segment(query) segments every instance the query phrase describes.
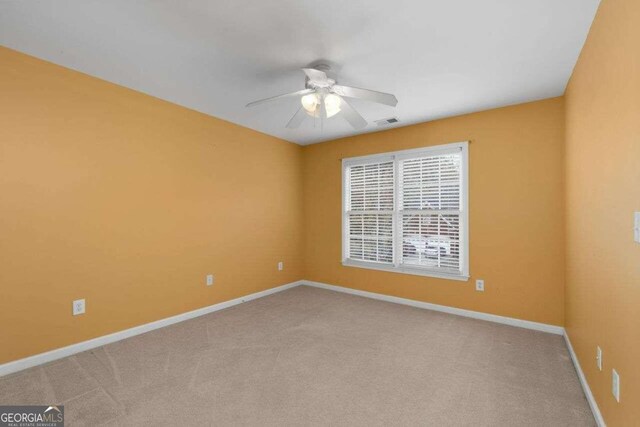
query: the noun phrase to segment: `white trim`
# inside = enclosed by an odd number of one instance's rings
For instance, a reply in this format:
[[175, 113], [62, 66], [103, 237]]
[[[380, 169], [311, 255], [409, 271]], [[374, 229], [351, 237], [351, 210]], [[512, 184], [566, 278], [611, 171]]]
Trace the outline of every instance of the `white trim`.
[[470, 222], [469, 213], [470, 209], [469, 204], [469, 178], [470, 174], [469, 167], [469, 141], [461, 143], [462, 159], [462, 183], [463, 203], [461, 215], [463, 219], [462, 229], [461, 232], [464, 243], [462, 246], [461, 260], [462, 270], [462, 276], [470, 276], [470, 260], [469, 256], [470, 240], [469, 226]]
[[167, 326], [227, 308], [302, 285], [355, 295], [383, 301], [451, 314], [554, 334], [563, 335], [586, 398], [594, 416], [596, 422], [599, 427], [607, 427], [589, 386], [573, 348], [568, 335], [563, 327], [496, 315], [446, 306], [376, 293], [311, 281], [303, 280], [294, 282], [202, 308], [121, 331], [39, 354], [0, 365], [0, 377], [9, 374], [53, 361]]
[[347, 259], [341, 263], [343, 266], [377, 270], [382, 271], [430, 277], [460, 281], [469, 281], [469, 276], [457, 274], [448, 274], [445, 272], [440, 273], [433, 270], [429, 270], [418, 267], [413, 268], [406, 264], [402, 264], [396, 267], [396, 266], [388, 264], [362, 261]]
[[599, 427], [606, 427], [604, 420], [589, 386], [573, 348], [567, 333], [564, 327], [490, 314], [486, 313], [462, 309], [403, 298], [338, 286], [307, 280], [302, 280], [302, 285], [355, 295], [378, 300], [456, 315], [487, 321], [534, 330], [563, 336], [572, 361], [578, 376], [584, 393], [596, 422]]
[[0, 365], [0, 377], [9, 374], [76, 354], [85, 351], [141, 334], [167, 326], [214, 312], [279, 292], [298, 286], [303, 281], [298, 281], [251, 294], [184, 313], [117, 332], [49, 351], [13, 361]]
[[457, 142], [438, 145], [421, 147], [413, 149], [402, 150], [398, 151], [378, 153], [374, 154], [347, 158], [342, 159], [343, 165], [349, 165], [353, 163], [360, 164], [365, 163], [369, 161], [375, 163], [385, 161], [391, 161], [398, 157], [410, 157], [421, 154], [425, 152], [434, 153], [434, 152], [441, 153], [449, 152], [453, 153], [460, 149], [468, 145], [468, 141], [460, 141], [462, 142]]
[[593, 414], [596, 422], [599, 427], [606, 427], [606, 425], [603, 418], [596, 401], [591, 391], [585, 375], [582, 370], [576, 354], [575, 353], [568, 335], [565, 329], [563, 335], [572, 360], [586, 398]]
[[497, 323], [559, 335], [564, 335], [564, 327], [553, 325], [518, 319], [480, 312], [435, 304], [376, 293], [311, 281], [303, 280], [303, 285], [325, 289], [369, 298], [430, 310]]

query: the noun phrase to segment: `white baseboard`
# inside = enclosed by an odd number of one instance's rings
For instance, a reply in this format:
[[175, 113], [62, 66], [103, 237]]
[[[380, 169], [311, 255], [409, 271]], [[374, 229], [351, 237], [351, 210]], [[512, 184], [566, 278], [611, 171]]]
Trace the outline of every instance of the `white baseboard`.
[[569, 352], [588, 402], [599, 427], [606, 427], [603, 419], [580, 365], [567, 334], [563, 327], [496, 315], [446, 306], [403, 298], [305, 280], [301, 280], [291, 283], [181, 314], [75, 344], [0, 365], [0, 376], [20, 371], [35, 366], [43, 364], [134, 336], [197, 317], [214, 312], [302, 285], [320, 288], [389, 302], [477, 319], [555, 334], [563, 335]]
[[304, 285], [346, 293], [370, 298], [425, 309], [436, 311], [477, 319], [545, 332], [560, 335], [564, 335], [564, 327], [518, 319], [452, 307], [408, 299], [349, 288], [311, 281], [303, 280]]
[[581, 367], [566, 330], [565, 329], [564, 338], [578, 376], [586, 398], [591, 409], [597, 424], [600, 427], [606, 427], [604, 420], [586, 379]]
[[374, 299], [452, 314], [467, 317], [514, 326], [563, 336], [584, 392], [586, 398], [591, 409], [596, 422], [599, 427], [606, 427], [605, 423], [585, 377], [567, 334], [563, 327], [518, 319], [440, 305], [392, 296], [349, 288], [311, 281], [304, 280], [301, 281], [303, 285], [325, 289]]
[[53, 350], [10, 362], [0, 365], [0, 376], [9, 374], [76, 354], [85, 351], [141, 334], [167, 326], [217, 311], [295, 287], [302, 284], [302, 280], [262, 291], [188, 312], [135, 327], [114, 333]]

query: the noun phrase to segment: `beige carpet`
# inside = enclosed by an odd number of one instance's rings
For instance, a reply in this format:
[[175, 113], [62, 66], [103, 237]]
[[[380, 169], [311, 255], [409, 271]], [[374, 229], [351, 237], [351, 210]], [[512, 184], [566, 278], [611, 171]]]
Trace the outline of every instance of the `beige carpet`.
[[91, 425], [166, 426], [215, 425], [297, 425], [546, 426], [587, 426], [595, 424], [562, 338], [558, 336], [307, 287], [300, 287], [44, 365], [0, 378], [0, 404], [64, 404], [68, 426]]

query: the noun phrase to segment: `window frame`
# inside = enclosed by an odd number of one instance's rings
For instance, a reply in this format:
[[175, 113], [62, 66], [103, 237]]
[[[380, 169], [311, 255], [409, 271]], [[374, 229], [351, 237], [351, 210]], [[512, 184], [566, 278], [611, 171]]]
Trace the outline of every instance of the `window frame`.
[[[342, 159], [342, 200], [341, 225], [342, 265], [344, 266], [423, 276], [462, 281], [468, 281], [470, 276], [469, 269], [469, 186], [468, 141], [454, 143], [362, 156]], [[460, 229], [460, 258], [461, 274], [453, 274], [435, 271], [398, 263], [398, 252], [402, 247], [402, 233], [399, 229], [399, 218], [402, 210], [399, 205], [400, 196], [399, 169], [399, 161], [411, 158], [425, 156], [431, 156], [453, 151], [460, 150], [461, 154], [461, 184]], [[347, 181], [347, 167], [372, 163], [393, 161], [394, 179], [393, 234], [393, 264], [389, 265], [371, 261], [364, 261], [349, 259], [347, 254], [348, 224], [347, 202], [348, 194]]]

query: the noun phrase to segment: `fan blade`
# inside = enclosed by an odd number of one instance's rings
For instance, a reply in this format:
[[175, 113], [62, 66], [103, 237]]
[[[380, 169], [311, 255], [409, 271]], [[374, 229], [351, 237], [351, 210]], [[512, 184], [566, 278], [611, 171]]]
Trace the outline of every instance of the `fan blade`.
[[291, 129], [295, 129], [299, 127], [305, 118], [307, 116], [303, 107], [300, 107], [295, 114], [290, 120], [287, 124], [286, 127]]
[[339, 85], [332, 85], [332, 91], [341, 96], [352, 98], [362, 99], [377, 103], [383, 104], [395, 107], [397, 104], [397, 99], [394, 95], [386, 93], [371, 90]]
[[311, 81], [319, 83], [326, 83], [327, 81], [327, 76], [325, 72], [312, 68], [302, 68], [302, 70]]
[[367, 126], [367, 121], [348, 103], [345, 99], [341, 97], [341, 113], [347, 122], [355, 129], [361, 129]]
[[313, 93], [315, 91], [312, 89], [303, 89], [303, 90], [276, 96], [256, 101], [250, 103], [245, 106], [248, 107], [253, 107], [265, 103], [277, 100], [286, 98], [299, 96], [303, 96], [307, 94]]

